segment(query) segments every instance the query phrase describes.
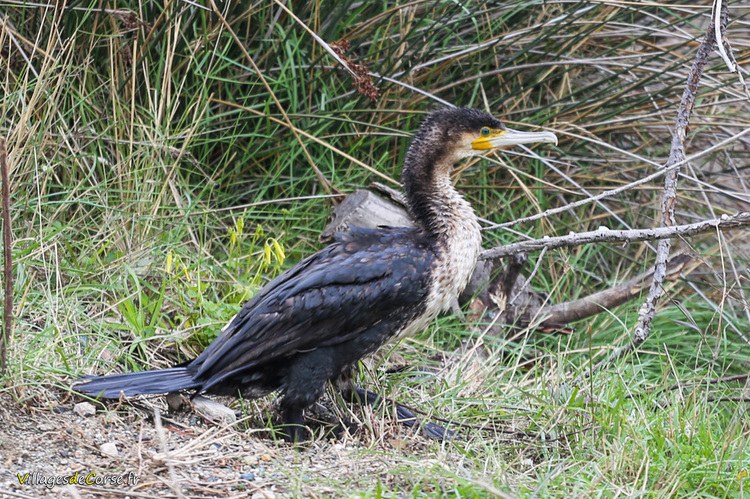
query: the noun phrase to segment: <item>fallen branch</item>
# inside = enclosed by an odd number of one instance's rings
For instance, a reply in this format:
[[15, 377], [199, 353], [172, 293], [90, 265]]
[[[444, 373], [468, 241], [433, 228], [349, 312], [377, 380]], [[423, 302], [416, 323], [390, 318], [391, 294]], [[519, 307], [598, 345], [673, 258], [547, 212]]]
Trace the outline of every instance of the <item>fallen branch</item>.
[[[469, 300], [471, 304], [469, 308], [474, 319], [492, 320], [487, 332], [495, 336], [508, 336], [504, 331], [509, 327], [523, 335], [530, 329], [546, 333], [570, 334], [569, 324], [615, 308], [637, 297], [650, 286], [653, 275], [653, 270], [641, 274], [624, 282], [601, 291], [595, 292], [581, 298], [558, 304], [549, 304], [546, 296], [531, 289], [528, 285], [528, 280], [518, 273], [525, 260], [517, 260], [521, 255], [513, 255], [510, 263], [504, 268], [486, 285], [487, 290], [479, 292], [475, 299]], [[668, 263], [666, 280], [673, 281], [693, 271], [701, 262], [684, 253], [673, 258]]]
[[[493, 334], [502, 335], [502, 330], [510, 326], [525, 329], [530, 325], [544, 332], [566, 333], [563, 327], [567, 324], [613, 308], [635, 298], [649, 286], [654, 271], [647, 272], [614, 287], [568, 302], [550, 305], [544, 296], [534, 291], [529, 285], [536, 268], [528, 278], [521, 274], [527, 262], [526, 252], [597, 242], [630, 242], [691, 235], [699, 233], [750, 225], [750, 213], [742, 213], [682, 226], [637, 230], [602, 230], [522, 242], [490, 249], [484, 252], [465, 290], [459, 298], [459, 304], [469, 304], [469, 315], [477, 319], [483, 317], [494, 321]], [[335, 232], [345, 231], [354, 226], [375, 228], [380, 225], [409, 226], [413, 224], [403, 204], [400, 193], [380, 184], [373, 184], [378, 193], [368, 190], [360, 190], [351, 194], [335, 208], [332, 219], [321, 235], [322, 240], [330, 240]], [[680, 256], [669, 262], [668, 274], [670, 279], [676, 279], [690, 261], [690, 257]]]
[[[556, 328], [597, 314], [603, 311], [610, 310], [636, 297], [649, 286], [649, 282], [654, 275], [652, 270], [610, 288], [591, 294], [580, 299], [544, 307], [538, 314], [543, 318], [541, 326]], [[697, 262], [687, 255], [679, 255], [669, 261], [666, 274], [665, 280], [672, 281], [677, 280], [684, 271], [691, 272], [685, 267], [693, 261], [693, 270]]]
[[606, 228], [580, 233], [571, 233], [565, 236], [551, 237], [546, 236], [540, 239], [525, 241], [497, 247], [485, 251], [481, 254], [480, 259], [490, 259], [503, 257], [515, 254], [546, 249], [551, 249], [576, 246], [590, 243], [613, 242], [633, 242], [659, 240], [677, 237], [691, 236], [696, 234], [720, 230], [726, 230], [750, 225], [750, 212], [741, 212], [730, 216], [724, 215], [719, 218], [706, 220], [690, 224], [670, 226], [648, 229], [612, 230]]

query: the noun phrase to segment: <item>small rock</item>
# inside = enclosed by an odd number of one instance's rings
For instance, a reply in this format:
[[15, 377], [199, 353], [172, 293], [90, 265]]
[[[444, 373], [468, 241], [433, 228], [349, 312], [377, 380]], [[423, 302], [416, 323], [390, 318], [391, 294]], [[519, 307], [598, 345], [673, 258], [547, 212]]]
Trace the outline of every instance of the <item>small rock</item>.
[[251, 472], [246, 472], [248, 473], [244, 473], [240, 474], [240, 479], [243, 480], [250, 481], [254, 481], [256, 477], [255, 478], [255, 474]]
[[274, 499], [275, 495], [272, 491], [268, 490], [266, 491], [259, 491], [255, 493], [251, 496], [251, 499]]
[[192, 403], [195, 410], [199, 414], [210, 421], [226, 424], [232, 424], [236, 422], [237, 418], [233, 410], [219, 403], [204, 397], [198, 396], [193, 398]]
[[105, 456], [113, 458], [117, 458], [119, 456], [119, 452], [114, 442], [109, 442], [102, 444], [99, 448], [100, 452]]
[[96, 413], [96, 409], [91, 403], [87, 402], [81, 402], [74, 406], [73, 410], [78, 416], [85, 417], [92, 416]]
[[179, 412], [184, 410], [191, 405], [189, 399], [182, 394], [177, 392], [174, 392], [166, 395], [166, 402], [170, 413]]

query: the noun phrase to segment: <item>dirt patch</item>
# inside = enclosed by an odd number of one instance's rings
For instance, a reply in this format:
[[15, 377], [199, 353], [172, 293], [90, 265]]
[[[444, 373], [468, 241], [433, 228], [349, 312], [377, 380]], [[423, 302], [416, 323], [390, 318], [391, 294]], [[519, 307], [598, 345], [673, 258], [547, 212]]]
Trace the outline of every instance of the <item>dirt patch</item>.
[[[358, 486], [371, 487], [378, 482], [393, 486], [398, 479], [388, 471], [413, 454], [428, 458], [431, 443], [387, 419], [372, 414], [368, 425], [353, 436], [319, 439], [300, 448], [269, 439], [267, 430], [254, 429], [247, 420], [231, 427], [212, 425], [193, 413], [169, 414], [161, 418], [163, 431], [159, 432], [151, 410], [163, 402], [159, 399], [140, 401], [141, 407], [111, 406], [90, 416], [82, 416], [72, 411], [76, 400], [70, 400], [50, 410], [20, 406], [7, 395], [0, 395], [0, 497], [135, 497], [267, 497], [309, 495], [336, 495]], [[394, 459], [386, 457], [392, 450]], [[359, 414], [366, 417], [369, 409]]]

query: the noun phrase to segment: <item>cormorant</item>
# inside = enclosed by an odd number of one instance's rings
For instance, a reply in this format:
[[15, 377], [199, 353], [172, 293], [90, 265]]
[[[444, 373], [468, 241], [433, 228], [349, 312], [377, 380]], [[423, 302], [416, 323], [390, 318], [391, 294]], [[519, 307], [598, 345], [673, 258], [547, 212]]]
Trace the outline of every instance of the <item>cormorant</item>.
[[542, 142], [558, 143], [554, 134], [547, 132], [521, 132], [508, 129], [497, 119], [482, 111], [470, 109], [440, 109], [429, 114], [414, 137], [405, 157], [402, 179], [405, 196], [417, 227], [353, 228], [350, 232], [337, 234], [334, 243], [311, 255], [270, 282], [248, 301], [214, 341], [195, 360], [169, 369], [83, 378], [74, 385], [76, 392], [107, 398], [191, 390], [195, 392], [255, 398], [278, 390], [283, 422], [291, 440], [300, 440], [303, 436], [303, 411], [322, 396], [326, 382], [347, 378], [357, 362], [389, 341], [420, 331], [442, 311], [446, 311], [466, 286], [481, 251], [480, 225], [469, 203], [455, 190], [449, 175], [458, 160], [509, 145]]

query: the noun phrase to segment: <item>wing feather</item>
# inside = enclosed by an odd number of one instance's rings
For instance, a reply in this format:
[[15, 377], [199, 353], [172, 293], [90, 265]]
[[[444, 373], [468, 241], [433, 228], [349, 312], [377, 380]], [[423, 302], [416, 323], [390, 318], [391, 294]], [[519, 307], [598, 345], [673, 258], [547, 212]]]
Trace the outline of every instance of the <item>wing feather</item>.
[[192, 364], [198, 368], [196, 378], [203, 380], [206, 388], [228, 377], [292, 355], [298, 352], [348, 341], [387, 318], [419, 306], [425, 300], [430, 268], [434, 255], [425, 239], [415, 229], [397, 228], [386, 230], [361, 229], [341, 237], [336, 242], [304, 260], [272, 281], [247, 303], [221, 334]]

